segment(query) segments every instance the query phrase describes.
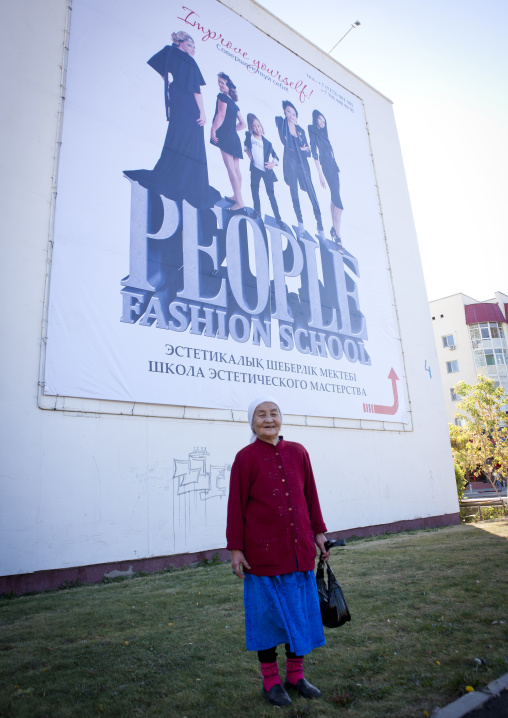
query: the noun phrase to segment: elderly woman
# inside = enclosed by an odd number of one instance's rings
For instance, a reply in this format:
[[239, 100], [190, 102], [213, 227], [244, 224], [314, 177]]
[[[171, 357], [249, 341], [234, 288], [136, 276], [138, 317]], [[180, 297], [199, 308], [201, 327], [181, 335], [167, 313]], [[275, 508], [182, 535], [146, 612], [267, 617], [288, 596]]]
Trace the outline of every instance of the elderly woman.
[[[322, 693], [303, 677], [303, 657], [313, 649], [325, 644], [314, 571], [317, 545], [326, 559], [330, 553], [325, 549], [326, 527], [323, 520], [309, 456], [303, 445], [285, 440], [279, 433], [282, 422], [282, 413], [276, 400], [270, 397], [261, 397], [252, 402], [247, 412], [252, 432], [251, 443], [237, 454], [231, 472], [227, 525], [227, 546], [231, 551], [233, 571], [244, 583], [245, 622], [247, 650], [257, 651], [263, 678], [262, 695], [273, 705], [284, 706], [292, 702], [286, 690], [294, 690], [307, 699], [318, 698]], [[276, 647], [285, 643], [286, 661], [286, 679], [283, 687], [278, 671]]]

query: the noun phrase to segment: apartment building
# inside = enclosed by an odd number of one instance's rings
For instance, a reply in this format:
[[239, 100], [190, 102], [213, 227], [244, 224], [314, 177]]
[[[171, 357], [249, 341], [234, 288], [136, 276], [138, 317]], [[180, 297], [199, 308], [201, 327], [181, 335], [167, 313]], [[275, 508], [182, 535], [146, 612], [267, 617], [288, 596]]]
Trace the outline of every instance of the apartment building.
[[471, 384], [475, 383], [477, 375], [481, 373], [493, 379], [496, 385], [501, 385], [508, 393], [508, 295], [496, 291], [493, 299], [479, 301], [460, 293], [429, 302], [448, 419], [450, 423], [458, 422], [455, 416], [457, 402], [460, 398], [454, 393], [453, 388], [458, 381], [463, 380]]

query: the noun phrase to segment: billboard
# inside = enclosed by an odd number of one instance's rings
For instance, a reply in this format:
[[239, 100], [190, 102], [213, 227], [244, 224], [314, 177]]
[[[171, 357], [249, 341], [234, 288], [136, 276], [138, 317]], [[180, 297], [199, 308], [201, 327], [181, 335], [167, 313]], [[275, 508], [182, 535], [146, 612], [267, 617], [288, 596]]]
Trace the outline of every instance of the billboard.
[[73, 7], [50, 292], [44, 394], [132, 402], [244, 410], [254, 395], [276, 393], [287, 414], [408, 422], [403, 364], [378, 195], [361, 98], [352, 94], [216, 0], [197, 0], [188, 6], [165, 0], [150, 3], [86, 0]]

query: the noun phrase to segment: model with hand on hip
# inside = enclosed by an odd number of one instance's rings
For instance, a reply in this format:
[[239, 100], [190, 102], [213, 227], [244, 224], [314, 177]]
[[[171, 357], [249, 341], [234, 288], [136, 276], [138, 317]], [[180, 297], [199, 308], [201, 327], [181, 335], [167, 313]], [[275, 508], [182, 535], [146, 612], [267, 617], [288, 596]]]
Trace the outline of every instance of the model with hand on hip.
[[215, 113], [212, 124], [210, 141], [212, 145], [219, 147], [226, 167], [233, 192], [233, 196], [225, 198], [233, 203], [230, 212], [245, 212], [241, 189], [242, 179], [239, 164], [239, 160], [243, 158], [241, 143], [238, 133], [247, 126], [236, 103], [238, 99], [236, 87], [228, 75], [222, 72], [218, 76], [218, 83], [220, 91], [217, 97]]
[[247, 118], [248, 130], [245, 134], [244, 150], [250, 160], [251, 184], [251, 189], [255, 215], [255, 219], [261, 215], [260, 190], [260, 184], [263, 179], [276, 222], [281, 228], [286, 229], [286, 225], [282, 221], [274, 191], [274, 183], [278, 181], [273, 168], [278, 165], [278, 158], [271, 142], [264, 137], [264, 132], [261, 122], [254, 114], [248, 113]]

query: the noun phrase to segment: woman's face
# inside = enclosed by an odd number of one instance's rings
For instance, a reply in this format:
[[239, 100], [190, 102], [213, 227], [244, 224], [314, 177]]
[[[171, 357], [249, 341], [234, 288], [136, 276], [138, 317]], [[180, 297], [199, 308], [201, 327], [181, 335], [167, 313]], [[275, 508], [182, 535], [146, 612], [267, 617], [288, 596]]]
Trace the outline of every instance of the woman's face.
[[229, 89], [227, 83], [227, 81], [223, 78], [219, 76], [218, 79], [218, 83], [220, 91], [225, 94], [229, 94]]
[[178, 48], [184, 52], [192, 56], [194, 56], [195, 52], [195, 45], [193, 40], [189, 38], [179, 43]]
[[257, 438], [272, 444], [277, 443], [282, 421], [280, 413], [276, 404], [272, 402], [265, 402], [257, 406], [253, 416], [252, 428]]
[[261, 124], [259, 120], [255, 119], [252, 124], [252, 133], [258, 136], [263, 134], [263, 129]]
[[317, 118], [317, 123], [318, 127], [322, 129], [326, 126], [326, 122], [324, 117], [320, 114]]
[[287, 118], [288, 122], [296, 123], [297, 117], [296, 110], [295, 112], [294, 108], [288, 105], [284, 110], [286, 118]]

